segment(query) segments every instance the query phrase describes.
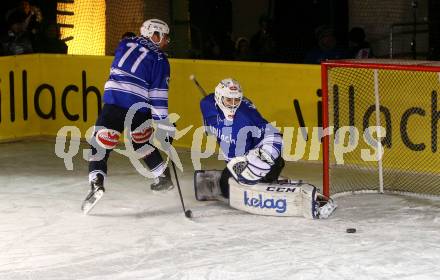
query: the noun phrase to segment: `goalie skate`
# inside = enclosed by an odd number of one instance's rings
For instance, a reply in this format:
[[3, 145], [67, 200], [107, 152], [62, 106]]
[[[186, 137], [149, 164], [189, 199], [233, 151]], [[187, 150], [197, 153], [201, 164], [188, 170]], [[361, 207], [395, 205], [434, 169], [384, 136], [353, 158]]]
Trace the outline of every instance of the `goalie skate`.
[[105, 191], [103, 184], [103, 176], [99, 173], [96, 178], [91, 182], [91, 189], [82, 204], [81, 209], [86, 216], [93, 208], [96, 204], [102, 197]]

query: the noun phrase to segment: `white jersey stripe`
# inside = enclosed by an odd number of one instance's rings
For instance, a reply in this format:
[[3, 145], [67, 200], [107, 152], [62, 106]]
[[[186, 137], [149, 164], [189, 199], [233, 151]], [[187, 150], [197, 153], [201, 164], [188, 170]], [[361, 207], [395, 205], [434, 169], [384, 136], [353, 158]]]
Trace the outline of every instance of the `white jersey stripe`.
[[110, 73], [111, 74], [124, 76], [128, 76], [132, 78], [134, 78], [143, 82], [144, 83], [146, 83], [146, 80], [140, 79], [142, 78], [136, 77], [136, 76], [126, 72], [120, 69], [115, 68], [111, 68]]
[[158, 109], [154, 108], [156, 109], [152, 110], [152, 114], [158, 116], [166, 116], [164, 117], [168, 116], [168, 110], [166, 109]]
[[166, 90], [158, 91], [160, 90], [150, 90], [148, 93], [149, 97], [152, 98], [168, 98], [168, 91]]
[[117, 82], [110, 80], [108, 80], [105, 85], [105, 90], [111, 88], [111, 89], [120, 90], [126, 92], [131, 92], [136, 95], [141, 96], [144, 98], [148, 98], [146, 89], [140, 86], [130, 83], [124, 82], [120, 82], [122, 81]]
[[123, 84], [127, 86], [132, 86], [138, 89], [137, 91], [140, 92], [142, 92], [143, 95], [145, 95], [144, 92], [148, 92], [148, 88], [138, 84], [134, 83], [130, 81], [126, 81], [116, 80], [111, 78], [107, 81], [113, 81], [111, 82]]
[[149, 101], [149, 100], [146, 96], [140, 95], [137, 94], [131, 91], [127, 91], [120, 89], [112, 88], [108, 88], [106, 89], [111, 90], [115, 92], [120, 92], [129, 94], [134, 95], [143, 99], [147, 101]]

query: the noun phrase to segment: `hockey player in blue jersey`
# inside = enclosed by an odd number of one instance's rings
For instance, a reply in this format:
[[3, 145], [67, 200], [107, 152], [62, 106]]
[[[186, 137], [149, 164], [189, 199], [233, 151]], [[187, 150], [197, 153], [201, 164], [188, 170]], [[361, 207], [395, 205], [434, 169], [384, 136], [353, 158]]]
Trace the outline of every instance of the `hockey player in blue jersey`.
[[[91, 189], [82, 206], [83, 212], [87, 214], [102, 196], [104, 192], [104, 180], [107, 174], [107, 162], [110, 152], [115, 148], [124, 129], [128, 130], [134, 150], [142, 149], [142, 151], [146, 151], [143, 160], [155, 177], [155, 182], [150, 186], [153, 191], [169, 190], [174, 187], [170, 176], [170, 172], [157, 148], [150, 144], [149, 140], [153, 132], [153, 128], [143, 125], [149, 118], [158, 124], [155, 132], [156, 138], [166, 139], [169, 146], [175, 133], [175, 128], [168, 118], [168, 84], [170, 76], [170, 67], [167, 57], [163, 51], [169, 43], [169, 26], [164, 22], [157, 19], [152, 19], [144, 22], [140, 29], [141, 37], [128, 37], [121, 40], [115, 52], [115, 56], [111, 66], [109, 78], [104, 87], [104, 105], [101, 113], [96, 122], [94, 135], [91, 141], [91, 146], [92, 153], [89, 160], [89, 180]], [[141, 108], [134, 113], [130, 127], [125, 127], [124, 122], [130, 107], [141, 102], [148, 105]], [[150, 149], [145, 149], [145, 145], [150, 146]], [[100, 149], [106, 152], [99, 153]]]
[[227, 199], [231, 207], [254, 214], [280, 216], [302, 216], [313, 219], [329, 217], [337, 207], [333, 200], [320, 194], [316, 187], [301, 180], [294, 181], [286, 178], [279, 181], [279, 176], [285, 164], [281, 154], [283, 142], [281, 133], [262, 117], [250, 100], [244, 97], [240, 84], [234, 79], [228, 78], [221, 81], [215, 89], [215, 93], [208, 95], [202, 99], [200, 104], [206, 132], [215, 135], [228, 166], [222, 171], [212, 170], [196, 170], [194, 178], [194, 182], [196, 199], [200, 201], [209, 200], [219, 200], [222, 196]]
[[221, 81], [215, 89], [215, 93], [209, 95], [201, 100], [200, 105], [205, 127], [208, 133], [215, 135], [227, 163], [234, 163], [234, 158], [242, 158], [245, 156], [245, 162], [241, 163], [225, 168], [221, 174], [220, 183], [221, 193], [225, 198], [229, 198], [229, 187], [228, 182], [229, 178], [233, 176], [237, 178], [239, 182], [250, 185], [262, 182], [272, 182], [277, 180], [284, 166], [284, 161], [281, 156], [282, 142], [282, 137], [279, 131], [265, 120], [260, 114], [250, 100], [244, 97], [240, 84], [235, 80], [230, 77]]

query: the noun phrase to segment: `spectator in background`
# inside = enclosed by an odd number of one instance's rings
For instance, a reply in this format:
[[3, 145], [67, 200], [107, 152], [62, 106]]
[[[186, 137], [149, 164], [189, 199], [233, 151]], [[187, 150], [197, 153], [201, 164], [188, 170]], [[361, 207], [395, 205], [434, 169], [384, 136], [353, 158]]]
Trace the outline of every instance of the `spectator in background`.
[[[20, 0], [18, 5], [14, 8], [9, 10], [6, 14], [6, 22], [8, 23], [12, 22], [21, 24], [20, 31], [20, 37], [19, 41], [25, 40], [30, 39], [31, 44], [33, 47], [38, 44], [39, 38], [42, 34], [41, 35], [41, 30], [43, 20], [43, 16], [41, 11], [39, 7], [32, 5], [29, 0]], [[29, 49], [25, 49], [25, 53], [29, 53]], [[24, 39], [21, 35], [25, 34], [26, 39]], [[20, 42], [19, 45], [24, 43]]]
[[41, 35], [37, 37], [34, 46], [34, 51], [41, 53], [52, 53], [67, 54], [68, 48], [66, 43], [60, 39], [60, 32], [57, 24], [54, 22], [48, 24]]
[[43, 20], [43, 16], [39, 7], [32, 5], [29, 0], [22, 0], [17, 7], [12, 9], [7, 12], [6, 17], [7, 23], [11, 17], [19, 20], [22, 24], [22, 28], [27, 32], [34, 35], [39, 34], [41, 26]]
[[259, 24], [259, 30], [251, 37], [250, 44], [250, 48], [255, 60], [260, 61], [274, 61], [275, 49], [276, 45], [271, 31], [271, 25], [269, 19], [263, 16], [264, 17], [260, 17]]
[[1, 40], [3, 51], [3, 55], [18, 55], [23, 54], [32, 53], [33, 51], [32, 43], [29, 34], [25, 30], [23, 24], [19, 18], [15, 16], [11, 16], [8, 20], [8, 27], [7, 34]]
[[340, 59], [349, 57], [349, 53], [345, 50], [339, 46], [333, 29], [328, 26], [324, 25], [319, 27], [315, 30], [315, 33], [318, 45], [317, 48], [313, 49], [306, 53], [305, 60], [304, 62], [310, 64], [320, 64], [322, 61], [330, 59]]
[[251, 53], [250, 52], [250, 48], [249, 46], [250, 44], [248, 39], [244, 37], [241, 37], [237, 39], [235, 45], [235, 51], [234, 56], [235, 60], [244, 61], [248, 61], [252, 59]]
[[364, 29], [363, 29], [359, 27], [354, 27], [350, 30], [349, 35], [349, 46], [352, 59], [353, 58], [358, 59], [362, 59], [369, 58], [373, 57], [373, 53], [370, 45], [365, 39], [366, 37]]
[[203, 58], [206, 59], [220, 60], [221, 58], [221, 51], [219, 43], [217, 41], [211, 33], [210, 35], [209, 33], [208, 38], [204, 43], [203, 48]]
[[230, 34], [226, 33], [218, 33], [216, 34], [208, 34], [208, 37], [203, 46], [203, 59], [222, 60], [234, 60], [234, 42], [230, 39]]
[[228, 32], [223, 33], [223, 32], [217, 35], [221, 53], [221, 59], [226, 60], [234, 60], [235, 46], [235, 41], [231, 39], [231, 34]]

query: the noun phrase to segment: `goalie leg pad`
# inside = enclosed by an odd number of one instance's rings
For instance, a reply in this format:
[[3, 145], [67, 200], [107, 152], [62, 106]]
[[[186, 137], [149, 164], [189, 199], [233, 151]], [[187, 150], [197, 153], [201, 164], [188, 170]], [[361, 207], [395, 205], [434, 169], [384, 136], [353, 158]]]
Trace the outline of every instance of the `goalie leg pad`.
[[229, 178], [230, 194], [229, 202], [231, 207], [247, 212], [258, 215], [281, 216], [303, 216], [301, 188], [297, 186], [285, 184], [284, 185], [274, 184], [260, 183], [252, 185], [246, 185], [238, 183], [234, 178]]
[[319, 212], [319, 218], [321, 219], [325, 219], [329, 217], [335, 210], [337, 208], [337, 204], [336, 203], [333, 199], [324, 197], [325, 196], [319, 195], [318, 196], [318, 202], [320, 203]]
[[337, 206], [337, 204], [330, 198], [328, 198], [318, 192], [316, 187], [311, 185], [302, 185], [303, 205], [303, 213], [304, 217], [314, 219], [325, 219], [329, 217], [333, 213]]
[[316, 219], [319, 217], [318, 208], [319, 210], [319, 204], [317, 201], [317, 191], [316, 187], [309, 185], [303, 185], [301, 189], [303, 205], [302, 204], [303, 210], [303, 216], [307, 218]]
[[281, 216], [302, 216], [312, 219], [327, 218], [332, 214], [336, 207], [336, 203], [332, 200], [327, 198], [320, 194], [315, 186], [299, 181], [286, 181], [282, 184], [276, 183], [259, 183], [252, 185], [241, 184], [232, 178], [229, 179], [230, 193], [230, 198], [229, 202], [231, 207], [251, 213], [260, 215]]
[[222, 174], [222, 170], [196, 170], [194, 174], [194, 182], [195, 196], [198, 201], [218, 200], [221, 198], [222, 194], [220, 186], [220, 179]]

